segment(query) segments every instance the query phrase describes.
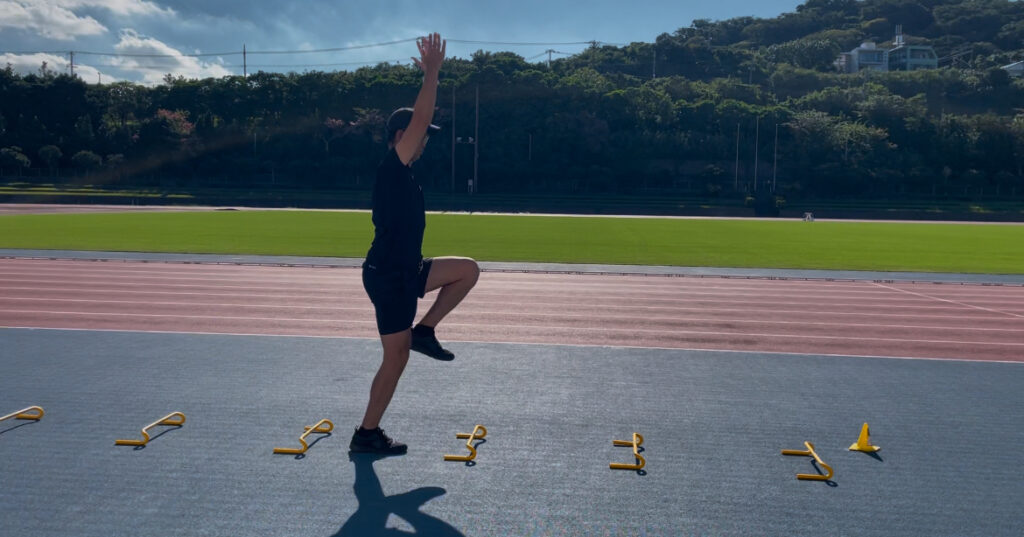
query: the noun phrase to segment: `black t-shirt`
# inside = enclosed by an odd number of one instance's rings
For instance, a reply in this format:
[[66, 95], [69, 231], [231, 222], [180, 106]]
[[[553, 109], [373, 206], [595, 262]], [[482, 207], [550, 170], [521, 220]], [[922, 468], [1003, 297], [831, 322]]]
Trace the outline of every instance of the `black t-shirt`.
[[410, 167], [403, 164], [393, 147], [378, 166], [372, 198], [372, 219], [375, 229], [375, 236], [366, 258], [366, 265], [379, 270], [396, 270], [405, 271], [417, 269], [422, 259], [422, 243], [425, 227], [425, 206], [421, 186], [415, 181]]

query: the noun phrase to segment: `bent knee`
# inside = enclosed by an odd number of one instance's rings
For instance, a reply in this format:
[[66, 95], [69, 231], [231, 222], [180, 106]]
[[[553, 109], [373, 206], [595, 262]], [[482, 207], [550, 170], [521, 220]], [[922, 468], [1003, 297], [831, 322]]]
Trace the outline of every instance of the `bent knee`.
[[464, 269], [464, 278], [468, 281], [474, 284], [478, 281], [481, 270], [478, 263], [473, 258], [466, 258]]

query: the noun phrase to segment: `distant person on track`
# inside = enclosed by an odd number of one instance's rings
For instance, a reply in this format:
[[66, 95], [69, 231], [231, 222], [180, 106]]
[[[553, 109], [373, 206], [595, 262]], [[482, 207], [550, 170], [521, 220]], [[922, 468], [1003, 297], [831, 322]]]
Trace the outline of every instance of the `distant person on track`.
[[[377, 325], [383, 348], [383, 361], [372, 383], [369, 400], [361, 426], [356, 429], [350, 444], [350, 451], [392, 455], [405, 454], [407, 446], [388, 437], [379, 426], [412, 350], [442, 361], [453, 361], [454, 354], [443, 348], [435, 337], [434, 327], [462, 301], [479, 279], [479, 267], [473, 259], [458, 257], [423, 258], [422, 243], [425, 227], [425, 209], [422, 189], [414, 178], [410, 167], [422, 154], [430, 134], [441, 130], [432, 123], [440, 68], [445, 56], [446, 42], [436, 33], [417, 40], [420, 57], [412, 59], [423, 72], [423, 83], [413, 108], [400, 108], [392, 113], [387, 122], [388, 152], [378, 167], [372, 202], [372, 219], [376, 233], [362, 268], [363, 286], [375, 307]], [[418, 298], [440, 287], [435, 303], [413, 328]]]

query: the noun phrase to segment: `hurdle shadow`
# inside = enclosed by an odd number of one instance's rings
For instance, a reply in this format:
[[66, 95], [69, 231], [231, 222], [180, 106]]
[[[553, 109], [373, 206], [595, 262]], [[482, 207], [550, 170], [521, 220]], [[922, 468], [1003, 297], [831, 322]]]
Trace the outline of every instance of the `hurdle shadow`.
[[[487, 442], [487, 438], [481, 438], [477, 439], [473, 446], [477, 450], [481, 445]], [[466, 467], [472, 467], [476, 465], [476, 460], [471, 460], [464, 463]]]
[[151, 436], [147, 444], [143, 445], [134, 446], [133, 449], [135, 451], [144, 450], [148, 445], [148, 443], [153, 441], [170, 432], [178, 430], [184, 427], [181, 425], [170, 425], [166, 426], [162, 426], [167, 428], [157, 434]]
[[[812, 459], [810, 462], [815, 469], [816, 472], [823, 475], [825, 474], [820, 467], [816, 461]], [[832, 488], [837, 488], [839, 484], [834, 481], [830, 480], [825, 480], [824, 483], [828, 486]]]
[[[444, 495], [447, 491], [440, 487], [423, 487], [399, 494], [386, 496], [372, 463], [384, 457], [372, 454], [350, 454], [350, 460], [355, 464], [355, 478], [354, 491], [359, 504], [357, 509], [333, 537], [387, 537], [411, 535], [429, 535], [435, 537], [466, 537], [461, 532], [443, 520], [420, 511], [421, 507], [430, 500]], [[413, 533], [386, 526], [390, 514], [396, 515], [413, 527]]]
[[[322, 440], [331, 436], [333, 433], [323, 433], [312, 442], [308, 443], [307, 450], [315, 445]], [[301, 460], [306, 458], [306, 454], [304, 453], [294, 455], [295, 460]]]
[[[644, 469], [640, 469], [635, 471], [638, 476], [644, 476], [648, 475], [646, 470]], [[637, 453], [644, 453], [645, 451], [645, 447], [640, 445], [637, 449]]]
[[8, 432], [12, 431], [18, 428], [39, 423], [36, 421], [28, 421], [26, 422], [19, 423], [4, 429], [0, 430], [0, 434], [4, 434]]

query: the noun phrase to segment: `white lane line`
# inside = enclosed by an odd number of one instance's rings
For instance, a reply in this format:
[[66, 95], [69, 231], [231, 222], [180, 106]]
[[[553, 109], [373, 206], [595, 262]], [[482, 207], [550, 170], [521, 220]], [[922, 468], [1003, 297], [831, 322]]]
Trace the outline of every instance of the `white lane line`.
[[[153, 318], [188, 319], [212, 319], [292, 322], [329, 323], [355, 323], [376, 324], [375, 320], [316, 319], [312, 318], [297, 318], [219, 315], [197, 315], [138, 313], [112, 312], [51, 311], [47, 310], [0, 310], [0, 314], [6, 313], [81, 316], [128, 317], [136, 318], [140, 317]], [[372, 314], [367, 316], [372, 318]]]
[[[666, 277], [684, 280], [721, 280], [725, 282], [770, 282], [780, 285], [790, 284], [797, 285], [807, 284], [828, 285], [846, 285], [892, 281], [905, 284], [941, 284], [953, 286], [1006, 287], [1024, 287], [1024, 283], [1009, 282], [939, 280], [929, 280], [926, 273], [920, 273], [924, 279], [910, 279], [902, 280], [883, 273], [858, 277], [848, 276], [794, 276], [692, 273], [648, 273], [632, 271], [627, 264], [620, 272], [576, 269], [514, 268], [481, 268], [492, 276], [565, 277], [579, 278], [594, 277], [612, 277], [654, 279]], [[359, 269], [359, 265], [342, 265], [327, 263], [303, 262], [221, 261], [190, 260], [186, 261], [101, 258], [94, 259], [70, 258], [65, 259], [40, 256], [0, 256], [0, 263], [49, 263], [65, 266], [84, 262], [152, 266], [162, 265], [235, 269], [253, 268], [283, 270], [298, 268], [325, 269]], [[788, 269], [768, 269], [784, 271]]]
[[[163, 291], [120, 289], [84, 289], [80, 287], [6, 287], [0, 286], [0, 290], [40, 291], [47, 292], [72, 292], [80, 294], [101, 294], [105, 296], [112, 294], [188, 296], [257, 298], [278, 299], [324, 299], [324, 293], [312, 294], [223, 293], [190, 291]], [[551, 295], [502, 294], [484, 291], [476, 291], [468, 298], [474, 302], [481, 302], [483, 297], [502, 298], [501, 303], [524, 306], [545, 305], [563, 306], [581, 304], [580, 297], [567, 297], [577, 299], [570, 302], [544, 301]], [[684, 299], [648, 299], [647, 302], [665, 302], [690, 304], [708, 301], [718, 304], [743, 304], [749, 306], [770, 306], [773, 313], [779, 307], [802, 307], [808, 304], [819, 305], [822, 301], [797, 302], [738, 300], [719, 299], [694, 300]], [[953, 310], [962, 311], [962, 308], [950, 306], [927, 306], [914, 304], [900, 305], [885, 304], [884, 309], [939, 310]], [[872, 304], [836, 302], [829, 302], [831, 306], [851, 308], [878, 307]], [[338, 300], [344, 300], [347, 292], [355, 292], [355, 288], [333, 290], [328, 296], [334, 296]], [[606, 308], [635, 307], [618, 304], [604, 304], [587, 302], [587, 306]], [[650, 308], [677, 309], [671, 306], [644, 306]], [[281, 291], [295, 291], [290, 288], [280, 288]], [[930, 303], [930, 300], [922, 300], [921, 303]], [[523, 302], [516, 299], [529, 298]], [[271, 290], [267, 288], [257, 288], [263, 290]], [[534, 299], [539, 296], [541, 300]]]
[[[482, 295], [496, 297], [512, 296], [521, 298], [526, 297], [537, 297], [541, 298], [557, 296], [578, 300], [595, 296], [610, 298], [641, 298], [647, 301], [683, 301], [691, 297], [735, 297], [736, 293], [722, 293], [689, 291], [666, 293], [650, 293], [662, 296], [669, 294], [680, 298], [656, 298], [644, 296], [629, 292], [613, 293], [604, 292], [587, 295], [567, 291], [561, 295], [549, 292], [536, 294], [522, 293], [506, 293], [500, 288], [496, 291], [488, 290], [486, 285], [476, 289], [474, 296]], [[161, 283], [157, 285], [139, 282], [110, 282], [103, 280], [111, 291], [118, 291], [117, 287], [174, 288], [203, 288], [266, 291], [290, 291], [301, 290], [301, 284], [297, 283], [287, 287], [236, 285], [223, 285], [179, 284]], [[833, 294], [807, 295], [781, 292], [783, 293], [756, 293], [756, 299], [797, 298], [808, 300], [831, 300], [837, 297]], [[863, 302], [890, 302], [894, 299], [888, 294], [875, 297], [840, 297], [846, 300], [857, 300]], [[43, 284], [52, 283], [52, 280], [27, 279], [7, 280], [19, 284]], [[95, 290], [101, 285], [90, 283], [83, 284]], [[930, 296], [920, 300], [920, 302], [930, 302]], [[903, 302], [913, 302], [913, 299], [904, 299]], [[744, 304], [750, 301], [736, 301]], [[0, 285], [0, 289], [8, 287]], [[64, 280], [64, 284], [70, 283]], [[339, 287], [339, 291], [344, 289]]]
[[[812, 353], [704, 348], [619, 345], [574, 344], [564, 343], [544, 343], [517, 341], [500, 341], [445, 338], [446, 342], [463, 343], [526, 346], [567, 347], [614, 349], [673, 351], [686, 351], [731, 354], [812, 357], [886, 359], [976, 363], [983, 362], [1020, 365], [1024, 365], [1024, 361], [998, 360], [983, 358], [969, 359], [957, 358], [838, 354], [824, 353], [818, 354]], [[280, 338], [327, 339], [354, 340], [372, 342], [379, 341], [376, 337], [332, 335], [284, 334], [247, 333], [243, 332], [201, 332], [162, 330], [107, 329], [101, 328], [62, 328], [0, 325], [0, 328], [14, 330], [88, 332], [139, 334], [162, 334], [196, 336], [216, 336]]]
[[[259, 307], [289, 309], [330, 309], [342, 311], [349, 310], [365, 311], [367, 308], [356, 307], [283, 305], [279, 304], [252, 304], [223, 302], [194, 302], [140, 301], [29, 297], [0, 297], [0, 301], [6, 300], [17, 301], [44, 301], [148, 305], [152, 304], [163, 305], [243, 307]], [[626, 312], [688, 312], [751, 313], [750, 308], [681, 307], [669, 306], [650, 306], [590, 303], [583, 304], [577, 303], [569, 304], [557, 302], [505, 303], [509, 306], [522, 306], [551, 305], [565, 307], [570, 306], [590, 310], [596, 308]], [[871, 312], [851, 312], [808, 309], [804, 308], [791, 310], [779, 309], [773, 307], [770, 314], [794, 314], [820, 316], [880, 317], [900, 319], [908, 318], [918, 320], [964, 320], [964, 315], [931, 315]], [[204, 297], [287, 298], [274, 295], [250, 295], [205, 293], [153, 292], [136, 293], [129, 291], [121, 291], [122, 294], [136, 295], [141, 294], [166, 294], [174, 296], [183, 295], [191, 296], [200, 295]], [[477, 312], [474, 308], [484, 304], [471, 296], [467, 301], [462, 303], [457, 313], [469, 315]], [[973, 320], [988, 320], [1013, 321], [1001, 316], [970, 317]], [[531, 315], [549, 315], [541, 313], [536, 314], [529, 311], [503, 311], [502, 314]], [[24, 288], [28, 290], [52, 291], [52, 288]], [[338, 301], [349, 301], [345, 298], [328, 299]], [[929, 309], [951, 309], [946, 307], [935, 307]], [[734, 320], [730, 318], [717, 320]]]
[[[1024, 324], [1019, 328], [971, 327], [920, 325], [907, 325], [883, 323], [863, 323], [760, 319], [712, 318], [677, 316], [669, 317], [645, 316], [644, 321], [649, 322], [676, 323], [682, 324], [695, 323], [732, 323], [774, 325], [791, 325], [854, 328], [878, 328], [889, 329], [982, 331], [1024, 333]], [[268, 304], [247, 304], [135, 301], [50, 298], [14, 298], [0, 297], [0, 303], [7, 301], [105, 304], [142, 306], [146, 307], [161, 306], [207, 307], [296, 310], [322, 310], [342, 312], [358, 312], [372, 315], [373, 311], [372, 305], [367, 301], [363, 307], [315, 306]], [[623, 316], [616, 316], [587, 314], [469, 310], [454, 311], [453, 317], [498, 316], [512, 316], [516, 317], [589, 320], [598, 323], [620, 323]], [[950, 316], [950, 320], [962, 320], [962, 317]], [[921, 316], [905, 316], [906, 318], [921, 319]], [[14, 311], [0, 308], [0, 312], [7, 311]], [[994, 317], [989, 319], [1005, 319], [1002, 317]], [[781, 313], [774, 310], [773, 314]]]
[[[461, 327], [478, 330], [489, 328], [498, 328], [507, 333], [508, 329], [539, 330], [549, 330], [573, 332], [591, 332], [604, 333], [621, 332], [627, 336], [637, 333], [706, 336], [723, 336], [747, 338], [755, 337], [801, 339], [847, 340], [860, 341], [968, 345], [1024, 347], [1024, 342], [998, 342], [889, 338], [854, 336], [837, 336], [735, 332], [677, 330], [660, 330], [635, 328], [621, 329], [602, 327], [584, 327], [513, 325], [506, 323], [492, 324], [484, 323], [468, 324], [464, 323], [446, 322], [446, 327]], [[315, 323], [342, 323], [377, 324], [371, 320], [359, 320], [256, 317], [127, 313], [105, 313], [62, 311], [6, 310], [1, 313], [59, 315], [94, 317], [133, 317], [184, 319], [207, 319]]]
[[[545, 282], [535, 281], [509, 282], [494, 281], [504, 289], [538, 289], [553, 288], [561, 290], [570, 287], [574, 290], [589, 291], [605, 291], [609, 289], [619, 290], [624, 294], [636, 294], [640, 293], [659, 294], [663, 292], [723, 290], [728, 292], [747, 291], [761, 292], [768, 286], [757, 286], [679, 285], [645, 285], [626, 282], [582, 283], [570, 280]], [[196, 284], [226, 282], [257, 284], [262, 283], [303, 285], [310, 284], [320, 285], [353, 283], [361, 285], [359, 276], [348, 278], [315, 278], [292, 273], [288, 277], [266, 278], [239, 277], [225, 274], [213, 277], [197, 274], [186, 275], [194, 277], [169, 277], [162, 275], [153, 275], [131, 276], [132, 281], [181, 282], [188, 282]], [[883, 295], [888, 294], [874, 289], [862, 288], [823, 289], [810, 286], [792, 286], [782, 289], [775, 285], [771, 285], [772, 289], [782, 293], [792, 294], [801, 292], [814, 293], [828, 292], [832, 295]], [[88, 282], [99, 281], [117, 283], [118, 276], [124, 276], [123, 272], [115, 271], [105, 275], [91, 275], [83, 274], [79, 271], [60, 271], [56, 276], [65, 281], [72, 279]], [[38, 280], [43, 271], [32, 270], [28, 272], [0, 272], [8, 281], [29, 282], [37, 283], [50, 280]], [[819, 293], [810, 296], [821, 297]]]
[[[861, 355], [822, 353], [802, 353], [798, 352], [679, 347], [641, 346], [615, 344], [599, 345], [595, 344], [555, 343], [545, 343], [518, 341], [501, 341], [446, 338], [446, 342], [523, 346], [570, 347], [612, 349], [702, 352], [730, 354], [811, 357], [919, 360], [973, 363], [994, 363], [1024, 365], [1024, 361], [998, 360], [983, 358], [968, 359], [958, 358], [870, 355]], [[219, 336], [275, 338], [332, 339], [374, 342], [379, 340], [375, 337], [334, 335], [277, 334], [234, 332], [204, 332], [160, 330], [107, 329], [101, 328], [64, 328], [0, 325], [4, 329], [23, 330], [118, 333], [135, 334], [162, 334], [196, 336]]]
[[[309, 266], [219, 265], [195, 263], [168, 263], [164, 266], [181, 265], [198, 268], [181, 270], [158, 270], [163, 262], [153, 262], [153, 267], [140, 270], [115, 266], [80, 268], [82, 260], [71, 260], [46, 268], [34, 266], [28, 276], [38, 271], [67, 271], [71, 269], [76, 273], [89, 272], [103, 274], [115, 274], [134, 273], [161, 275], [165, 274], [201, 276], [207, 274], [221, 276], [236, 272], [249, 272], [245, 269], [258, 269], [276, 274], [262, 274], [270, 276], [295, 269], [317, 269], [360, 268], [348, 266]], [[742, 287], [754, 285], [771, 285], [777, 287], [826, 287], [851, 288], [850, 293], [863, 288], [865, 283], [876, 283], [869, 279], [831, 281], [816, 279], [807, 280], [760, 277], [745, 277], [706, 275], [687, 275], [672, 285], [696, 284], [713, 281], [723, 285], [717, 286], [700, 286], [704, 288], [745, 289], [758, 289], [762, 287]], [[488, 277], [514, 282], [562, 284], [556, 279], [573, 279], [575, 284], [584, 287], [601, 287], [609, 284], [578, 283], [582, 277], [590, 276], [615, 279], [614, 285], [628, 287], [645, 287], [653, 290], [665, 287], [664, 284], [645, 275], [632, 273], [600, 273], [590, 274], [562, 273], [526, 273], [484, 270], [490, 273]], [[977, 291], [976, 287], [1015, 288], [1024, 285], [980, 283], [967, 282], [971, 288], [963, 291]], [[358, 279], [358, 275], [340, 274], [316, 274], [315, 276], [330, 280], [339, 279]], [[910, 285], [930, 285], [936, 282], [918, 282], [908, 281], [903, 283]], [[19, 260], [13, 261], [28, 261], [19, 265], [42, 263], [37, 260]], [[12, 260], [0, 259], [0, 264], [14, 264]], [[957, 291], [956, 287], [950, 287], [949, 291]], [[964, 282], [946, 282], [954, 285]], [[308, 273], [303, 277], [314, 276]]]
[[902, 293], [908, 294], [941, 302], [949, 303], [968, 308], [1006, 315], [1018, 318], [1024, 318], [1024, 315], [1020, 315], [1015, 313], [979, 306], [969, 304], [949, 299], [932, 296], [886, 285], [877, 283], [872, 283], [874, 285]]

